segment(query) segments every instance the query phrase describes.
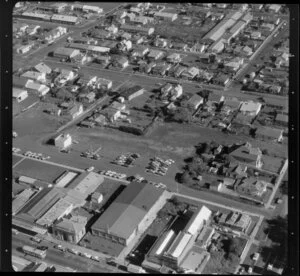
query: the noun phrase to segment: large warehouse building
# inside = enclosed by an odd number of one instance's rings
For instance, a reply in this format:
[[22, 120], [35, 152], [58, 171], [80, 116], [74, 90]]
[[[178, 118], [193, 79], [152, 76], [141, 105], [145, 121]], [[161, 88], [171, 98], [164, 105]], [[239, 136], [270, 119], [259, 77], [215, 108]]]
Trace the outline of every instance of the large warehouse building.
[[155, 218], [157, 213], [162, 207], [166, 199], [167, 191], [157, 188], [149, 184], [147, 184], [132, 182], [122, 192], [97, 221], [92, 226], [92, 234], [103, 237], [126, 246], [132, 241], [138, 232], [143, 232], [148, 224]]

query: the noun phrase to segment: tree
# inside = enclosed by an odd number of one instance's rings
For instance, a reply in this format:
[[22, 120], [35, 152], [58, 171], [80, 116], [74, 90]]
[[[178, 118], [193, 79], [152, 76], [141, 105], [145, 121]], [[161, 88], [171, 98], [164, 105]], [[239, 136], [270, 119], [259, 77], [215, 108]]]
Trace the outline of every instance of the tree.
[[285, 217], [277, 216], [277, 217], [267, 220], [266, 219], [267, 225], [267, 226], [264, 231], [266, 235], [268, 233], [268, 237], [272, 242], [271, 246], [266, 246], [262, 248], [262, 257], [264, 261], [268, 260], [270, 251], [276, 256], [277, 260], [283, 262], [285, 262], [287, 258], [288, 254], [287, 247], [289, 246], [287, 245], [288, 239], [288, 225], [287, 216]]
[[176, 113], [175, 111], [172, 115], [172, 118], [173, 120], [181, 123], [185, 122], [186, 123], [190, 123], [192, 119], [191, 113], [187, 108], [181, 107], [179, 108], [177, 108]]

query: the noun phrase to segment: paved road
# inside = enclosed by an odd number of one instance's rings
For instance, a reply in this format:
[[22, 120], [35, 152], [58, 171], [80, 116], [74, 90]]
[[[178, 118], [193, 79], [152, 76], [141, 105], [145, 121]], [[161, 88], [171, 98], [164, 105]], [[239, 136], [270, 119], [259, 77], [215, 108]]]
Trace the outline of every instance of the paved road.
[[277, 179], [271, 194], [269, 198], [267, 203], [265, 205], [266, 208], [269, 208], [278, 189], [285, 174], [288, 168], [288, 159], [286, 159], [285, 164], [283, 167], [283, 168]]
[[274, 35], [285, 22], [286, 21], [282, 21], [271, 33], [262, 43], [252, 56], [249, 58], [250, 62], [245, 66], [240, 69], [236, 74], [234, 78], [236, 80], [240, 80], [243, 75], [254, 62], [257, 57], [263, 50], [271, 41]]
[[[50, 264], [59, 265], [66, 267], [70, 267], [75, 269], [79, 272], [102, 272], [111, 273], [124, 272], [116, 268], [109, 266], [103, 262], [99, 263], [90, 259], [83, 257], [77, 256], [73, 254], [60, 252], [60, 251], [53, 248], [53, 244], [44, 241], [39, 245], [44, 245], [48, 247], [47, 255], [45, 259], [45, 262]], [[12, 241], [12, 252], [17, 255], [24, 256], [24, 254], [18, 249], [24, 245], [30, 245], [34, 246], [38, 244], [30, 241], [28, 236], [24, 235], [20, 233], [20, 234], [13, 236]], [[27, 260], [36, 261], [40, 262], [41, 260], [35, 258], [31, 256], [26, 256]]]

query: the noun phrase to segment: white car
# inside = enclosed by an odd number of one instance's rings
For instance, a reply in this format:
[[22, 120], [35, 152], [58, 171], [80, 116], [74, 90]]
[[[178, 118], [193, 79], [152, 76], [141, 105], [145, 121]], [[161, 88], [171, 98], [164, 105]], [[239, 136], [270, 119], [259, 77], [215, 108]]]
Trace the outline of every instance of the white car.
[[84, 256], [88, 258], [91, 258], [92, 256], [92, 255], [87, 253], [83, 253], [83, 257]]
[[86, 169], [87, 172], [92, 172], [95, 168], [92, 166]]
[[250, 266], [248, 269], [248, 273], [251, 274], [253, 273], [253, 268]]

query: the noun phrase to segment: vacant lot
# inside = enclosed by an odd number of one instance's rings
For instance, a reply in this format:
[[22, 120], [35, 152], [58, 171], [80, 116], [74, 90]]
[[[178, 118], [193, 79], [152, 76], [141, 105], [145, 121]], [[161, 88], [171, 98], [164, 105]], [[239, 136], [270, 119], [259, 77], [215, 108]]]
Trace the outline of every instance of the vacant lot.
[[43, 107], [39, 105], [36, 105], [22, 114], [23, 115], [13, 119], [13, 126], [14, 130], [18, 132], [18, 138], [25, 138], [29, 136], [34, 140], [40, 140], [41, 137], [51, 133], [55, 131], [60, 125], [58, 119], [52, 116], [47, 115], [47, 114], [42, 112]]
[[87, 233], [84, 237], [79, 243], [80, 245], [93, 250], [116, 257], [118, 256], [125, 247], [120, 244], [112, 242], [101, 237], [95, 236], [94, 237], [91, 233]]
[[48, 164], [43, 163], [35, 160], [28, 159], [24, 159], [22, 162], [17, 165], [14, 169], [18, 174], [30, 177], [50, 183], [51, 183], [63, 173], [66, 169], [56, 166]]

